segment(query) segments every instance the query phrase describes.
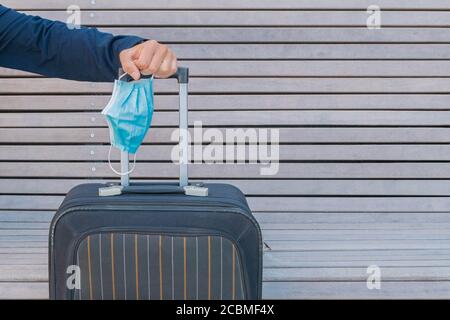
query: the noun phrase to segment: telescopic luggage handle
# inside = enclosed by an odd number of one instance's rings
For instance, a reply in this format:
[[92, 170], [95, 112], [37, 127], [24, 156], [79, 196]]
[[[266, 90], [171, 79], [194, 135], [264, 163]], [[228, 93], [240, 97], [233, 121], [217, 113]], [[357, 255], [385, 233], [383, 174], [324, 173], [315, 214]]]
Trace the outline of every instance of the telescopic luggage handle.
[[[187, 133], [188, 127], [188, 93], [189, 71], [188, 67], [178, 67], [177, 72], [168, 78], [171, 79], [177, 79], [179, 86], [179, 146], [180, 150], [179, 155], [179, 186], [184, 187], [188, 186], [188, 137]], [[129, 172], [129, 153], [121, 151], [121, 172]], [[129, 187], [129, 175], [128, 173], [121, 176], [121, 187]], [[124, 75], [123, 69], [119, 69], [119, 77], [124, 81], [130, 81], [133, 79], [128, 75]], [[153, 76], [142, 75], [142, 78], [149, 78]]]
[[[189, 68], [185, 67], [178, 67], [176, 72], [167, 79], [177, 79], [178, 83], [188, 83], [189, 81]], [[133, 81], [133, 78], [128, 74], [124, 75], [124, 71], [121, 67], [119, 70], [119, 77], [120, 77], [122, 81]], [[152, 77], [152, 75], [141, 75], [141, 79], [147, 79]]]

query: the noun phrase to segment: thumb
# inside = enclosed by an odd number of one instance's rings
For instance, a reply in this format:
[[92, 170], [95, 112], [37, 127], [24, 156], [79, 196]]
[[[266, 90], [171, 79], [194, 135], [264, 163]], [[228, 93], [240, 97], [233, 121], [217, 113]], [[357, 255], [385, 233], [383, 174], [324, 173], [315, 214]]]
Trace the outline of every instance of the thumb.
[[137, 66], [135, 64], [133, 58], [134, 53], [133, 52], [133, 48], [131, 49], [123, 50], [120, 54], [120, 60], [122, 67], [123, 70], [128, 74], [135, 80], [139, 80], [141, 75], [139, 70]]

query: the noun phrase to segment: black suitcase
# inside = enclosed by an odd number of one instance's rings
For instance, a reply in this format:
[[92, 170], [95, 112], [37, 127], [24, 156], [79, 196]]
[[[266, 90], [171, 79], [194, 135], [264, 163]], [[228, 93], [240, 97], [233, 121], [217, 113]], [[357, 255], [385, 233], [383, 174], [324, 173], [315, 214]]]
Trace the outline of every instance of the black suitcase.
[[[205, 184], [187, 192], [187, 162], [180, 161], [180, 184], [128, 184], [128, 177], [122, 177], [122, 186], [112, 186], [101, 184], [83, 184], [72, 189], [67, 195], [51, 222], [49, 238], [49, 286], [51, 299], [106, 299], [110, 300], [179, 299], [260, 299], [262, 287], [262, 241], [260, 229], [249, 208], [243, 193], [235, 187], [227, 184]], [[176, 75], [180, 85], [180, 128], [187, 128], [187, 93], [188, 69], [180, 68]], [[99, 189], [121, 193], [115, 196], [99, 196]], [[180, 135], [180, 146], [186, 156], [187, 144]], [[208, 196], [195, 196], [196, 190], [204, 191], [206, 187], [208, 191]], [[128, 167], [128, 154], [121, 159]]]

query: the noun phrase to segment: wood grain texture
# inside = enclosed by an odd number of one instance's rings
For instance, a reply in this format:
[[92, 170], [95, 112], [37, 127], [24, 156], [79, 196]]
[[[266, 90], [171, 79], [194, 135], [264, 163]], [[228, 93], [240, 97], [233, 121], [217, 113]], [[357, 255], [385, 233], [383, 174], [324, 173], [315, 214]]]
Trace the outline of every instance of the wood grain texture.
[[[414, 145], [290, 145], [277, 145], [281, 159], [286, 162], [303, 161], [394, 161], [398, 162], [405, 161], [450, 161], [450, 145], [428, 145], [416, 144]], [[43, 145], [37, 146], [33, 145], [21, 146], [0, 146], [0, 161], [108, 161], [109, 146], [90, 145], [86, 146], [68, 145], [49, 146]], [[176, 145], [144, 145], [140, 149], [138, 161], [170, 161], [172, 153]], [[220, 157], [216, 157], [217, 161], [229, 162], [236, 160], [243, 161], [248, 160], [248, 156], [241, 154], [224, 154]], [[120, 156], [119, 152], [111, 152], [111, 161], [120, 161]], [[192, 145], [189, 157], [194, 160], [196, 152], [192, 149], [196, 148]], [[271, 147], [266, 144], [259, 144], [260, 147]], [[246, 149], [252, 148], [247, 145]]]
[[[206, 183], [229, 183], [239, 187], [242, 191], [248, 195], [273, 195], [312, 196], [324, 196], [328, 195], [341, 196], [362, 196], [366, 195], [379, 196], [387, 195], [392, 196], [447, 196], [450, 192], [450, 184], [448, 180], [373, 180], [369, 181], [361, 180], [314, 180], [308, 179], [296, 180], [260, 179], [256, 180], [198, 179], [192, 179], [192, 181], [198, 181]], [[11, 194], [59, 194], [64, 195], [74, 186], [88, 182], [83, 179], [53, 179], [49, 178], [45, 179], [20, 178], [8, 179], [0, 179], [0, 193]], [[155, 182], [174, 181], [174, 179], [170, 180], [143, 179], [139, 182]], [[104, 183], [111, 180], [94, 179], [87, 181], [91, 183]], [[277, 221], [273, 221], [270, 223], [277, 223]]]
[[[193, 9], [201, 8], [202, 9], [302, 9], [360, 9], [364, 10], [369, 6], [373, 4], [370, 0], [348, 0], [344, 2], [337, 2], [334, 0], [285, 0], [273, 2], [269, 0], [251, 1], [227, 0], [220, 0], [212, 2], [208, 0], [168, 0], [163, 3], [155, 2], [149, 2], [145, 0], [137, 0], [132, 3], [125, 3], [119, 0], [98, 0], [93, 3], [89, 0], [81, 0], [77, 3], [81, 8], [110, 9]], [[381, 7], [387, 9], [449, 9], [450, 6], [446, 0], [433, 0], [424, 2], [419, 0], [404, 1], [402, 0], [380, 0], [376, 3]], [[50, 0], [25, 0], [19, 2], [15, 0], [5, 0], [3, 5], [19, 9], [57, 9], [64, 10], [71, 4], [70, 0], [64, 0], [57, 2]]]
[[[351, 110], [381, 109], [392, 110], [412, 110], [416, 109], [427, 110], [447, 110], [450, 99], [448, 94], [347, 94], [291, 94], [287, 95], [279, 94], [266, 94], [244, 94], [216, 95], [209, 94], [201, 95], [190, 95], [189, 100], [189, 107], [190, 111], [211, 110], [233, 110], [237, 111], [252, 110]], [[42, 110], [49, 111], [99, 111], [103, 109], [109, 100], [109, 95], [47, 95], [43, 96], [33, 95], [8, 95], [0, 97], [0, 108], [1, 112], [14, 111], [38, 111]], [[173, 95], [155, 95], [155, 111], [177, 110], [177, 97]]]
[[[268, 93], [281, 94], [304, 93], [415, 93], [449, 93], [450, 78], [423, 78], [419, 79], [403, 78], [365, 78], [361, 79], [345, 78], [341, 79], [331, 78], [296, 78], [292, 79], [276, 78], [250, 78], [216, 78], [212, 79], [202, 78], [195, 78], [190, 81], [190, 91], [194, 94], [210, 93], [231, 94], [238, 94], [242, 92], [253, 93]], [[24, 78], [13, 79], [4, 78], [0, 80], [0, 94], [58, 94], [62, 93], [79, 94], [112, 94], [112, 84], [79, 82], [67, 80], [37, 78], [32, 81]], [[171, 83], [160, 81], [155, 81], [155, 92], [177, 94], [177, 87]]]
[[[216, 60], [202, 60], [198, 61], [183, 60], [179, 62], [190, 68], [190, 76], [195, 78], [202, 77], [335, 77], [442, 77], [448, 77], [450, 73], [448, 69], [450, 65], [450, 61], [417, 60], [409, 61], [378, 61], [374, 60], [362, 61], [328, 60], [299, 61], [267, 60], [254, 61], [236, 60], [232, 61]], [[88, 96], [82, 97], [80, 101], [74, 101], [66, 107], [74, 107], [79, 104], [87, 108], [93, 103], [97, 108], [96, 101], [100, 102], [102, 106], [106, 105], [109, 97]], [[38, 75], [23, 71], [5, 68], [0, 68], [0, 77], [24, 77], [29, 78], [42, 77]], [[174, 104], [169, 97], [157, 97], [155, 104], [161, 108], [173, 108]], [[40, 104], [48, 99], [66, 98], [73, 101], [76, 97], [49, 97], [41, 97], [33, 102], [33, 105]], [[7, 97], [2, 97], [6, 102], [15, 104], [28, 97], [16, 97], [20, 101], [15, 101]], [[222, 101], [224, 97], [214, 96], [211, 103], [216, 99]], [[194, 101], [209, 97], [192, 97]], [[248, 98], [244, 94], [239, 95]], [[239, 99], [237, 103], [243, 103]]]
[[[332, 26], [347, 27], [352, 26], [365, 27], [368, 14], [365, 10], [351, 11], [338, 11], [330, 9], [321, 11], [295, 10], [266, 10], [262, 11], [254, 10], [231, 11], [227, 10], [178, 10], [174, 11], [166, 10], [129, 10], [124, 14], [118, 10], [99, 10], [91, 9], [83, 10], [81, 16], [83, 25], [94, 26], [166, 26], [170, 27], [177, 26], [196, 26], [200, 27], [211, 26], [243, 26], [250, 27], [271, 26], [275, 27], [284, 26], [301, 26], [305, 27], [324, 26]], [[394, 26], [421, 26], [426, 27], [439, 26], [449, 26], [450, 13], [444, 11], [385, 11], [383, 15], [383, 25], [387, 27]], [[33, 10], [31, 11], [21, 11], [27, 14], [35, 15], [54, 20], [65, 21], [69, 15], [65, 10], [53, 11]]]
[[[281, 112], [273, 110], [263, 112], [251, 110], [253, 111], [190, 111], [189, 125], [194, 126], [197, 120], [199, 126], [209, 127], [216, 126], [231, 128], [235, 127], [239, 128], [252, 126], [257, 128], [287, 126], [327, 126], [331, 127], [342, 126], [353, 126], [357, 127], [366, 126], [425, 126], [429, 127], [436, 126], [446, 126], [450, 121], [450, 111], [445, 110], [431, 111], [401, 111], [397, 112], [383, 111], [315, 111], [306, 110], [302, 111], [285, 110]], [[104, 117], [97, 112], [58, 112], [48, 113], [30, 112], [25, 114], [17, 113], [3, 113], [0, 119], [0, 128], [29, 127], [46, 127], [50, 128], [75, 127], [107, 127], [107, 123]], [[178, 122], [178, 113], [173, 111], [164, 113], [156, 113], [152, 120], [152, 127], [175, 127]]]
[[[357, 197], [353, 198], [339, 197], [320, 197], [316, 198], [286, 197], [248, 197], [248, 201], [250, 206], [253, 211], [267, 212], [277, 211], [294, 212], [381, 212], [385, 211], [392, 212], [448, 212], [450, 201], [447, 197], [431, 197], [427, 198], [417, 197]], [[58, 208], [64, 197], [60, 196], [32, 195], [0, 195], [0, 206], [6, 210], [36, 210], [53, 211]]]
[[[273, 298], [280, 299], [374, 299], [400, 298], [405, 299], [411, 298], [433, 299], [445, 299], [450, 297], [450, 285], [448, 281], [438, 282], [421, 282], [386, 282], [382, 290], [368, 290], [365, 282], [270, 282], [264, 284], [263, 292], [263, 297], [267, 299]], [[0, 284], [0, 297], [12, 299], [22, 299], [26, 297], [30, 299], [48, 299], [48, 284], [44, 282], [4, 282]]]
[[[280, 143], [337, 144], [401, 144], [410, 143], [423, 144], [430, 143], [445, 144], [449, 142], [450, 129], [445, 127], [359, 127], [349, 128], [332, 126], [334, 127], [279, 128], [280, 136]], [[29, 128], [25, 127], [11, 128], [0, 128], [0, 142], [8, 144], [12, 142], [19, 144], [84, 144], [88, 145], [103, 144], [109, 144], [109, 133], [107, 127], [99, 128], [92, 127], [80, 128], [56, 128], [54, 126], [49, 128], [41, 127]], [[174, 143], [170, 138], [175, 127], [169, 128], [162, 128], [154, 127], [149, 131], [143, 143]], [[190, 130], [192, 142], [198, 143], [202, 142], [207, 143], [211, 142], [211, 138], [196, 138]], [[226, 135], [226, 128], [216, 128], [222, 135]], [[243, 126], [243, 131], [249, 128]]]
[[263, 298], [292, 299], [409, 299], [413, 298], [422, 299], [448, 299], [450, 296], [450, 284], [448, 281], [436, 282], [422, 282], [418, 281], [410, 282], [383, 282], [381, 290], [368, 290], [365, 281], [361, 282], [272, 282], [264, 284]]
[[[450, 179], [450, 163], [429, 163], [425, 162], [415, 163], [364, 163], [314, 163], [248, 164], [243, 163], [239, 164], [228, 163], [214, 164], [190, 164], [190, 177], [198, 179], [212, 179], [216, 178], [239, 179], [243, 177], [255, 179], [268, 177], [261, 174], [261, 169], [272, 167], [274, 173], [270, 178], [299, 179], [311, 179], [315, 178], [326, 179]], [[0, 174], [4, 177], [54, 177], [79, 178], [83, 177], [90, 178], [112, 178], [116, 177], [111, 171], [107, 162], [45, 162], [41, 163], [25, 162], [4, 162], [0, 168]], [[178, 168], [176, 164], [170, 162], [166, 163], [139, 163], [133, 174], [133, 178], [162, 179], [170, 178], [175, 179], [178, 174]], [[69, 172], [67, 168], [71, 168]]]
[[[191, 68], [190, 123], [201, 120], [204, 127], [224, 134], [227, 129], [279, 129], [279, 171], [273, 176], [261, 176], [262, 164], [243, 164], [189, 165], [193, 181], [232, 183], [242, 189], [262, 228], [264, 241], [271, 247], [264, 252], [264, 298], [368, 298], [450, 298], [449, 270], [450, 266], [450, 115], [450, 3], [446, 0], [381, 0], [376, 3], [382, 10], [382, 28], [374, 31], [366, 28], [368, 0], [322, 0], [242, 1], [176, 0], [158, 1], [80, 0], [82, 24], [117, 34], [135, 34], [169, 43], [182, 64]], [[81, 183], [119, 181], [106, 164], [109, 141], [108, 127], [99, 113], [109, 100], [112, 85], [51, 79], [23, 71], [0, 68], [0, 298], [48, 298], [47, 237], [49, 223], [68, 190]], [[155, 81], [155, 111], [152, 127], [138, 156], [138, 166], [132, 178], [141, 181], [176, 181], [178, 170], [170, 161], [170, 153], [175, 142], [170, 138], [178, 122], [176, 81]], [[36, 15], [65, 22], [70, 1], [5, 0], [2, 4]], [[382, 269], [382, 290], [367, 290], [367, 267], [374, 264]], [[195, 136], [193, 142], [209, 144], [214, 140]], [[118, 165], [115, 152], [112, 165]]]
[[253, 27], [217, 28], [212, 27], [206, 28], [177, 27], [169, 28], [148, 27], [132, 28], [107, 28], [101, 27], [100, 30], [119, 35], [125, 35], [134, 34], [149, 39], [157, 39], [162, 42], [171, 43], [187, 42], [192, 43], [259, 43], [263, 42], [270, 43], [387, 43], [448, 43], [450, 38], [450, 33], [447, 28], [390, 28], [384, 27], [378, 30], [369, 30], [365, 27], [361, 28], [301, 28], [283, 27], [273, 28], [265, 27], [251, 28]]

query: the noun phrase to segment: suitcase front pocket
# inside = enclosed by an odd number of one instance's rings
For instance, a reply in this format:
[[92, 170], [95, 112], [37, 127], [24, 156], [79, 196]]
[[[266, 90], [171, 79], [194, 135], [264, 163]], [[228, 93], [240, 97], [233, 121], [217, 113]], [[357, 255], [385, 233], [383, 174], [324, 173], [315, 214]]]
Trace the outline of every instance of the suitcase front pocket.
[[76, 264], [79, 268], [80, 287], [69, 291], [69, 295], [72, 299], [95, 300], [137, 300], [160, 299], [192, 300], [199, 299], [245, 299], [242, 269], [238, 251], [234, 243], [225, 237], [214, 235], [178, 235], [113, 232], [104, 232], [89, 235], [82, 239], [76, 252]]

